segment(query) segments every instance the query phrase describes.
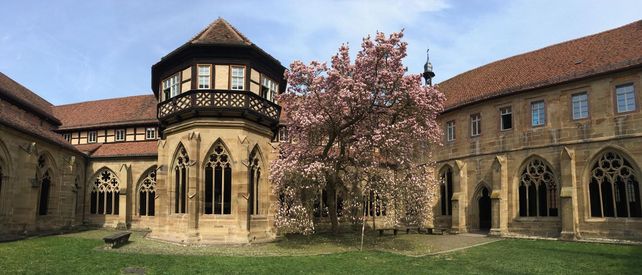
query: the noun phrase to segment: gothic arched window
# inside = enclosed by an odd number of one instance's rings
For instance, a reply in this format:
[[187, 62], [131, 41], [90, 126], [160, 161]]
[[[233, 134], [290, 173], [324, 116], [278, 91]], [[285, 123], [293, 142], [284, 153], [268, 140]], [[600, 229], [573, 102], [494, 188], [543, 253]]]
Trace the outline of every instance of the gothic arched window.
[[209, 154], [208, 161], [205, 166], [205, 205], [204, 214], [231, 214], [231, 201], [232, 175], [231, 162], [229, 157], [229, 153], [225, 150], [224, 146], [219, 142], [213, 146], [213, 150]]
[[593, 166], [591, 172], [591, 178], [589, 184], [589, 190], [591, 210], [591, 216], [596, 217], [642, 217], [642, 211], [640, 201], [640, 194], [638, 176], [629, 161], [616, 152], [609, 151], [602, 154], [598, 160]]
[[520, 216], [558, 216], [558, 202], [557, 183], [552, 169], [542, 159], [533, 159], [526, 164], [521, 174], [519, 185], [519, 210]]
[[[3, 170], [2, 166], [0, 166], [0, 197], [1, 199], [2, 191], [2, 187], [3, 179], [4, 173], [3, 175]], [[1, 161], [0, 163], [1, 164]]]
[[119, 215], [119, 181], [111, 171], [107, 169], [102, 169], [92, 181], [91, 189], [90, 208], [90, 214]]
[[181, 144], [175, 161], [174, 172], [175, 177], [174, 181], [174, 185], [175, 213], [186, 213], [187, 183], [188, 176], [187, 175], [187, 167], [189, 163], [190, 159], [184, 146]]
[[155, 216], [155, 205], [156, 173], [156, 167], [154, 166], [146, 173], [146, 177], [140, 182], [139, 190], [139, 215], [144, 216]]
[[40, 188], [38, 204], [38, 215], [47, 215], [49, 204], [49, 200], [50, 192], [52, 181], [51, 174], [49, 170], [49, 164], [45, 156], [41, 155], [38, 160], [37, 175], [37, 180]]
[[256, 148], [251, 154], [249, 160], [249, 186], [250, 196], [249, 203], [250, 214], [256, 215], [259, 214], [259, 195], [260, 197], [259, 187], [261, 176], [260, 160]]
[[443, 169], [440, 175], [440, 197], [441, 215], [452, 215], [452, 207], [453, 185], [453, 180], [452, 169], [449, 167]]

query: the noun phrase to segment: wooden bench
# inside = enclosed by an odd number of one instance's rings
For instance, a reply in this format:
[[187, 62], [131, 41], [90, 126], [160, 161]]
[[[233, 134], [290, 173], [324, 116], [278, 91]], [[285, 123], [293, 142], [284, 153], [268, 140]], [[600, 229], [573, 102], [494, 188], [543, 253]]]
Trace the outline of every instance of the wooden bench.
[[112, 235], [107, 236], [103, 238], [104, 242], [111, 248], [114, 248], [124, 244], [127, 243], [129, 238], [131, 234], [131, 232], [127, 231], [122, 231], [124, 232], [119, 232]]

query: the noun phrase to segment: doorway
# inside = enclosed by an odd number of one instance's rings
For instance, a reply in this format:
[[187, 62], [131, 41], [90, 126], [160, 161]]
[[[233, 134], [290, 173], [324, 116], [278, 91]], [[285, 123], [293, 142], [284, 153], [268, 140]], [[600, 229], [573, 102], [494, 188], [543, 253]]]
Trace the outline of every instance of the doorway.
[[486, 187], [482, 187], [480, 196], [478, 201], [479, 217], [479, 227], [480, 231], [489, 231], [491, 227], [491, 215], [492, 211], [491, 206], [491, 200], [490, 196], [489, 191]]

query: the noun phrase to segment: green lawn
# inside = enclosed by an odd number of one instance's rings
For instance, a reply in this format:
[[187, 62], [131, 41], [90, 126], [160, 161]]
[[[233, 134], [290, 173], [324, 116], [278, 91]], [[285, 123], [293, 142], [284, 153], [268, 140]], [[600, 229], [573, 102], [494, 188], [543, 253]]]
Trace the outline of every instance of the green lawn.
[[[99, 236], [104, 235], [105, 230], [72, 235], [44, 237], [0, 244], [0, 273], [10, 274], [23, 273], [54, 274], [119, 274], [125, 267], [143, 267], [148, 274], [160, 274], [263, 273], [367, 273], [371, 274], [458, 273], [478, 273], [495, 274], [499, 273], [596, 274], [642, 274], [642, 246], [631, 246], [532, 240], [503, 240], [454, 252], [431, 256], [413, 257], [387, 251], [404, 253], [403, 249], [416, 250], [429, 250], [430, 245], [408, 246], [408, 243], [421, 242], [421, 235], [378, 238], [370, 235], [366, 252], [354, 251], [356, 243], [350, 238], [342, 238], [338, 241], [326, 236], [287, 239], [278, 243], [254, 246], [198, 247], [186, 247], [169, 244], [175, 251], [149, 246], [151, 251], [139, 251], [143, 246], [133, 249], [136, 243], [144, 243], [141, 239], [134, 238], [132, 243], [119, 249], [105, 250]], [[286, 255], [290, 249], [312, 250], [310, 255], [288, 256], [268, 256], [267, 251], [276, 250], [275, 255]], [[378, 242], [389, 246], [383, 251], [373, 250]], [[253, 250], [259, 251], [258, 256], [253, 257], [228, 255], [252, 255]], [[312, 244], [316, 240], [325, 240], [323, 245]], [[173, 253], [177, 251], [198, 251], [192, 253]], [[401, 246], [395, 246], [394, 242], [407, 243]], [[322, 254], [330, 251], [337, 251], [330, 254]], [[144, 240], [162, 246], [157, 242]], [[344, 246], [335, 250], [330, 248]]]

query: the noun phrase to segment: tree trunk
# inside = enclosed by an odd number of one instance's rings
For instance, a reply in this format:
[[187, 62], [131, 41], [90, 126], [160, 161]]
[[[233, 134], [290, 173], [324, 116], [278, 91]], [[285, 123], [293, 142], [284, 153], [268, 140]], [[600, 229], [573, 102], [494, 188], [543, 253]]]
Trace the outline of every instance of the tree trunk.
[[326, 186], [327, 198], [327, 203], [329, 214], [328, 212], [331, 222], [331, 230], [334, 235], [339, 234], [338, 223], [337, 209], [336, 194], [336, 188], [337, 180], [336, 175], [331, 175], [328, 179]]

